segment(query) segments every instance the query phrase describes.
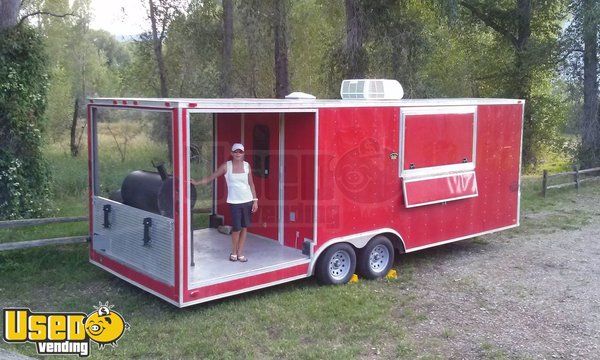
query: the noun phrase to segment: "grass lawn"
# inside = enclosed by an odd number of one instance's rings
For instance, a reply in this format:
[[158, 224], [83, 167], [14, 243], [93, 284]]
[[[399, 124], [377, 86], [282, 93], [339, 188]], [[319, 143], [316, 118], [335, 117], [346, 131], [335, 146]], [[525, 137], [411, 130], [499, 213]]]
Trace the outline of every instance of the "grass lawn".
[[[324, 357], [344, 358], [368, 354], [393, 344], [399, 356], [406, 353], [409, 346], [403, 343], [403, 332], [399, 316], [405, 321], [415, 320], [410, 312], [398, 314], [398, 299], [394, 298], [394, 288], [406, 286], [410, 283], [410, 271], [404, 271], [399, 280], [371, 282], [362, 281], [356, 284], [334, 287], [320, 287], [310, 279], [184, 309], [179, 309], [87, 263], [87, 245], [70, 245], [0, 253], [0, 302], [5, 306], [26, 306], [35, 311], [63, 310], [91, 312], [98, 301], [110, 301], [132, 326], [119, 342], [118, 349], [91, 350], [92, 358], [115, 357], [142, 358], [182, 358], [289, 357], [320, 358]], [[1, 346], [32, 356], [36, 355], [34, 347], [28, 344], [10, 345]]]

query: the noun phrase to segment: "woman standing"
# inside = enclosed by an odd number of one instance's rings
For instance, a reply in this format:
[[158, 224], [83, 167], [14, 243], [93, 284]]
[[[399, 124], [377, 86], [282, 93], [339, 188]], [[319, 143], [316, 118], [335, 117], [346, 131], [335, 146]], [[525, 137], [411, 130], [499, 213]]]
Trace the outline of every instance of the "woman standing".
[[247, 262], [247, 257], [243, 255], [243, 249], [247, 234], [247, 228], [251, 222], [251, 213], [257, 212], [258, 206], [258, 200], [255, 189], [249, 164], [244, 160], [244, 146], [239, 143], [234, 143], [231, 150], [232, 160], [228, 161], [220, 166], [213, 174], [198, 181], [191, 180], [192, 184], [197, 185], [210, 183], [211, 181], [220, 176], [225, 175], [227, 186], [227, 202], [230, 206], [232, 218], [232, 251], [229, 258], [230, 261], [234, 261]]

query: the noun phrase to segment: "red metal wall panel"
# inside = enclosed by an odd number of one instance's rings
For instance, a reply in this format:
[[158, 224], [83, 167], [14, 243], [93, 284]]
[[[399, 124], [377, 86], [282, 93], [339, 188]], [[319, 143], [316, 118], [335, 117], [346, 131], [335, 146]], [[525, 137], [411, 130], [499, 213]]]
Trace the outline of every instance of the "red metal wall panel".
[[314, 155], [315, 117], [314, 113], [285, 113], [284, 168], [284, 245], [301, 249], [304, 238], [313, 239], [314, 189]]
[[[508, 223], [514, 223], [518, 220], [516, 216], [518, 208], [519, 178], [521, 150], [522, 105], [505, 105], [501, 106], [478, 106], [478, 132], [481, 136], [478, 144], [477, 155], [477, 168], [481, 170], [477, 172], [479, 189], [483, 209], [487, 214], [481, 218], [487, 228], [492, 228], [504, 226]], [[486, 194], [484, 199], [482, 194]]]
[[366, 107], [362, 108], [341, 108], [319, 109], [318, 199], [318, 244], [335, 237], [372, 230], [385, 224], [386, 227], [398, 227], [400, 219], [397, 215], [404, 206], [398, 174], [399, 159], [393, 158], [390, 154], [398, 152], [399, 109], [391, 107]]
[[279, 113], [253, 113], [244, 115], [244, 144], [246, 152], [245, 160], [253, 167], [254, 163], [253, 155], [254, 151], [253, 137], [254, 131], [254, 127], [258, 125], [266, 126], [269, 130], [269, 147], [270, 151], [269, 168], [269, 174], [265, 177], [253, 175], [253, 179], [259, 201], [258, 200], [259, 207], [258, 211], [252, 215], [252, 225], [249, 229], [250, 232], [278, 241], [278, 216], [279, 194], [279, 173], [278, 169], [279, 159]]
[[429, 114], [427, 115], [407, 115], [405, 121], [404, 169], [409, 169], [411, 163], [417, 168], [454, 164], [462, 163], [464, 158], [470, 163], [473, 158], [473, 144], [474, 114]]
[[403, 201], [402, 182], [398, 175], [399, 161], [391, 159], [390, 152], [399, 152], [399, 108], [346, 108], [320, 109], [319, 114], [319, 157], [318, 192], [319, 196], [318, 215], [318, 246], [330, 239], [381, 228], [391, 228], [400, 233], [408, 249], [419, 247], [517, 224], [520, 146], [522, 125], [522, 104], [512, 105], [494, 105], [478, 106], [477, 145], [477, 162], [475, 170], [478, 184], [478, 196], [473, 198], [406, 209]]

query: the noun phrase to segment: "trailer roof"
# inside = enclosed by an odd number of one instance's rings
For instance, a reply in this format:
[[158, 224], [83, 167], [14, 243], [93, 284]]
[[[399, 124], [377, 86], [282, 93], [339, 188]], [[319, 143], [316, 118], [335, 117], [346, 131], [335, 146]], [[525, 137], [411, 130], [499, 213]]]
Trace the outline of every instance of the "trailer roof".
[[246, 98], [220, 99], [166, 98], [88, 98], [88, 103], [96, 105], [135, 108], [157, 108], [161, 109], [176, 108], [189, 108], [215, 110], [270, 110], [299, 109], [312, 110], [322, 108], [349, 107], [402, 107], [425, 106], [453, 106], [476, 105], [493, 105], [522, 104], [525, 100], [513, 99], [475, 98], [460, 98], [420, 99], [386, 100], [374, 100], [306, 99], [264, 99]]

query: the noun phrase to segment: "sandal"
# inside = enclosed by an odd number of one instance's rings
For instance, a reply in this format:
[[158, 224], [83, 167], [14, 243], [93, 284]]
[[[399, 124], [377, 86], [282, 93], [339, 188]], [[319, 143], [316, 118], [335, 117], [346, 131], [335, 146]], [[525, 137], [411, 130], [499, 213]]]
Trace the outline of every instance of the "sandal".
[[241, 256], [237, 256], [237, 260], [241, 262], [246, 262], [248, 261], [247, 257], [243, 256], [245, 255], [239, 255]]
[[233, 262], [236, 261], [238, 261], [238, 256], [236, 254], [230, 253], [229, 260]]

